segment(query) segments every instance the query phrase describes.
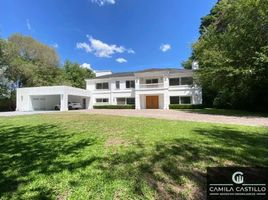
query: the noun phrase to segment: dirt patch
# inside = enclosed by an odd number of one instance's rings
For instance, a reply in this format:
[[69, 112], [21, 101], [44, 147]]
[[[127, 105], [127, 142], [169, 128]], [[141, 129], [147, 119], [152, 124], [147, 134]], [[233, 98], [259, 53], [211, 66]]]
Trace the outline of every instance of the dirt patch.
[[67, 191], [63, 192], [62, 194], [58, 194], [56, 198], [56, 200], [67, 200], [69, 196], [69, 192]]
[[106, 142], [105, 145], [105, 147], [109, 147], [120, 146], [129, 146], [130, 144], [130, 142], [117, 137], [109, 137]]

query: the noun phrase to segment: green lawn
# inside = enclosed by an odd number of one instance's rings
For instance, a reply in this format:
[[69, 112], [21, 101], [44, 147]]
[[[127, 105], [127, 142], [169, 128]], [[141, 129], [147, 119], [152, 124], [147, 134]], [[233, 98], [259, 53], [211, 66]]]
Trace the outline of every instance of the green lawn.
[[219, 115], [232, 116], [242, 116], [251, 117], [249, 116], [256, 117], [268, 117], [268, 113], [262, 112], [253, 112], [241, 110], [224, 109], [208, 108], [205, 108], [201, 109], [183, 109], [183, 111], [194, 113], [203, 114]]
[[6, 118], [0, 118], [0, 199], [82, 199], [204, 199], [206, 166], [226, 166], [231, 165], [254, 166], [268, 166], [268, 129], [253, 127], [224, 125], [151, 119], [108, 116], [73, 113], [56, 113], [58, 114], [23, 116]]

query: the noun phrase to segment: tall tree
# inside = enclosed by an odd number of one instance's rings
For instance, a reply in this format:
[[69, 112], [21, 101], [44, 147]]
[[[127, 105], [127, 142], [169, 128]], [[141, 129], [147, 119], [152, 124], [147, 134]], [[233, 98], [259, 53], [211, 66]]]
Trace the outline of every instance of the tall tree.
[[10, 44], [15, 52], [13, 55], [13, 59], [9, 62], [10, 78], [14, 81], [19, 82], [23, 86], [38, 86], [53, 85], [58, 83], [58, 77], [60, 73], [59, 64], [59, 57], [54, 49], [35, 40], [31, 37], [18, 34], [15, 34], [8, 38]]
[[63, 70], [64, 68], [64, 79], [69, 81], [72, 87], [85, 88], [85, 79], [94, 77], [94, 72], [93, 74], [92, 70], [86, 68], [82, 68], [78, 63], [73, 63], [68, 60], [64, 63]]
[[221, 0], [215, 5], [210, 14], [202, 19], [202, 23], [200, 27], [200, 31], [201, 35], [199, 39], [193, 46], [193, 54], [191, 59], [198, 60], [200, 69], [196, 74], [202, 86], [209, 94], [214, 106], [238, 108], [253, 108], [268, 109], [267, 103], [268, 101], [268, 31], [268, 0]]

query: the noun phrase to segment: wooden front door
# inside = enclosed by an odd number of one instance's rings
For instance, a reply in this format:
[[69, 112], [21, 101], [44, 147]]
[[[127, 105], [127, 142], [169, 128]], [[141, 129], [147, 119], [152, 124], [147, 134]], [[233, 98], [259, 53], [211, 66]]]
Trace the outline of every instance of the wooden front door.
[[158, 109], [159, 107], [159, 101], [158, 96], [146, 96], [146, 108], [149, 109]]

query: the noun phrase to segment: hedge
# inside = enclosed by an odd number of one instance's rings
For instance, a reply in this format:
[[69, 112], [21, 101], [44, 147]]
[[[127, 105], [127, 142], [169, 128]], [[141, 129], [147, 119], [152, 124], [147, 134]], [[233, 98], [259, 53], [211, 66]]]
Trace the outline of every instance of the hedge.
[[192, 104], [170, 104], [169, 107], [171, 109], [199, 109], [203, 108], [203, 105], [201, 104], [194, 104], [196, 105]]
[[135, 109], [135, 105], [96, 105], [92, 107], [95, 109]]

